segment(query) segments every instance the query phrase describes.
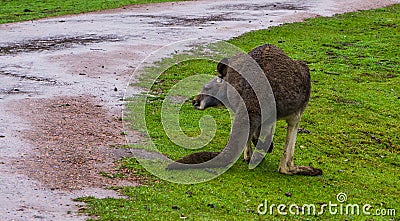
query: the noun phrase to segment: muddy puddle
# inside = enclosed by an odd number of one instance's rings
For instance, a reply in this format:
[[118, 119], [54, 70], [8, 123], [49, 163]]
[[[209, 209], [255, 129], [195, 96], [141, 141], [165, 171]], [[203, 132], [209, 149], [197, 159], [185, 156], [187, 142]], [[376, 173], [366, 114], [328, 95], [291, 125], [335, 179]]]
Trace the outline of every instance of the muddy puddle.
[[189, 17], [168, 16], [164, 16], [144, 15], [135, 15], [135, 17], [142, 18], [149, 18], [152, 20], [147, 23], [154, 25], [163, 27], [168, 26], [181, 26], [185, 27], [202, 26], [215, 24], [215, 22], [228, 21], [239, 21], [242, 19], [236, 18], [230, 13], [225, 13], [223, 14], [214, 15], [198, 17], [187, 16]]
[[7, 45], [0, 45], [0, 56], [7, 55], [11, 55], [19, 53], [38, 52], [52, 50], [57, 50], [61, 49], [70, 48], [79, 45], [85, 45], [102, 42], [113, 42], [122, 41], [124, 38], [114, 35], [106, 35], [102, 36], [94, 34], [88, 34], [90, 35], [76, 36], [57, 36], [48, 38], [40, 39], [33, 39], [20, 42], [13, 42]]
[[259, 10], [266, 10], [270, 11], [285, 10], [289, 10], [298, 11], [307, 10], [309, 7], [306, 5], [301, 5], [299, 1], [295, 2], [283, 2], [263, 3], [258, 3], [260, 4], [249, 2], [245, 4], [230, 4], [222, 6], [219, 6], [213, 9], [221, 9], [245, 11], [252, 10], [250, 11]]
[[41, 77], [39, 76], [31, 76], [20, 74], [13, 73], [5, 71], [0, 70], [0, 75], [5, 76], [14, 77], [19, 78], [24, 80], [28, 80], [40, 82], [45, 82], [53, 84], [57, 84], [57, 81], [53, 79]]

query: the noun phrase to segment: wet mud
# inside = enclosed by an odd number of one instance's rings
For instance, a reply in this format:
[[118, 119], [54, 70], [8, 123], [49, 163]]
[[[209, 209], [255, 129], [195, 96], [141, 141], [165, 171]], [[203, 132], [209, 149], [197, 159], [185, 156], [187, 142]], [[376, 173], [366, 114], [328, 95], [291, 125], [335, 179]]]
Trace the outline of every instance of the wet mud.
[[[5, 76], [18, 78], [22, 80], [28, 80], [40, 82], [46, 82], [54, 85], [57, 84], [57, 81], [53, 79], [36, 76], [30, 76], [21, 74], [13, 73], [5, 71], [0, 70], [0, 75]], [[17, 89], [16, 91], [18, 91]]]
[[6, 45], [0, 45], [0, 56], [5, 55], [10, 55], [20, 53], [48, 51], [49, 50], [55, 50], [68, 48], [72, 47], [76, 45], [86, 45], [94, 43], [105, 42], [113, 42], [122, 41], [124, 38], [112, 35], [99, 36], [95, 34], [89, 34], [91, 35], [77, 36], [58, 36], [42, 39], [33, 39], [20, 42], [13, 42]]
[[242, 10], [246, 11], [251, 10], [251, 11], [256, 10], [267, 10], [271, 11], [282, 10], [291, 10], [298, 11], [307, 10], [309, 7], [306, 5], [302, 5], [298, 0], [295, 4], [295, 2], [281, 2], [265, 3], [255, 4], [251, 2], [249, 2], [246, 4], [233, 4], [221, 6], [216, 7], [215, 9], [221, 9], [238, 10]]
[[143, 15], [137, 15], [134, 17], [145, 18], [151, 18], [153, 21], [148, 22], [148, 24], [152, 24], [154, 25], [163, 27], [174, 26], [190, 27], [197, 26], [205, 26], [215, 24], [215, 22], [226, 21], [239, 21], [243, 19], [235, 18], [230, 14], [232, 13], [226, 13], [224, 14], [212, 15], [208, 16], [196, 17], [185, 17], [169, 16], [165, 16]]

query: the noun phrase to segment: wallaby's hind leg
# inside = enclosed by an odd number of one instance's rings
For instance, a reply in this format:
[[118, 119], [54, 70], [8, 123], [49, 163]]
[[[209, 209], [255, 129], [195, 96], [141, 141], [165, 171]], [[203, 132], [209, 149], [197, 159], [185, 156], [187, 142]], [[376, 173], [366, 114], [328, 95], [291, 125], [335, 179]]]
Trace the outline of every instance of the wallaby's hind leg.
[[296, 174], [314, 176], [323, 174], [321, 169], [314, 168], [310, 166], [295, 166], [293, 162], [295, 143], [296, 143], [297, 131], [299, 126], [299, 122], [301, 117], [302, 111], [298, 112], [286, 118], [288, 125], [286, 140], [285, 144], [284, 151], [280, 164], [279, 168], [279, 172], [285, 174], [292, 175]]

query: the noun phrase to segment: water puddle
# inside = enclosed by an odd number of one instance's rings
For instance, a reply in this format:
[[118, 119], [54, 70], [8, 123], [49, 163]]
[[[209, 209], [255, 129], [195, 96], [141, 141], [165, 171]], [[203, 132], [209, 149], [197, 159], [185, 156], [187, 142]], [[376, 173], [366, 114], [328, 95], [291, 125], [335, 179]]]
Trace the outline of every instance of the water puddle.
[[16, 54], [26, 52], [30, 52], [56, 50], [66, 48], [70, 48], [76, 45], [86, 45], [95, 43], [106, 42], [116, 42], [124, 40], [124, 38], [114, 35], [105, 35], [87, 34], [89, 35], [77, 36], [58, 36], [42, 39], [35, 39], [19, 42], [11, 43], [7, 45], [0, 46], [0, 56]]
[[276, 3], [272, 3], [250, 4], [229, 4], [212, 8], [219, 10], [223, 9], [228, 10], [242, 10], [246, 11], [251, 10], [251, 11], [258, 10], [267, 10], [271, 11], [278, 10], [287, 10], [294, 11], [307, 10], [308, 8], [307, 6], [297, 3], [293, 3], [283, 2], [285, 3], [278, 2], [274, 2]]
[[134, 17], [144, 18], [148, 18], [152, 20], [147, 23], [152, 25], [161, 26], [179, 26], [188, 27], [192, 26], [211, 25], [215, 23], [215, 22], [226, 21], [239, 21], [244, 19], [240, 19], [232, 17], [232, 13], [226, 13], [222, 14], [214, 15], [198, 17], [192, 16], [185, 17], [157, 15], [134, 15]]

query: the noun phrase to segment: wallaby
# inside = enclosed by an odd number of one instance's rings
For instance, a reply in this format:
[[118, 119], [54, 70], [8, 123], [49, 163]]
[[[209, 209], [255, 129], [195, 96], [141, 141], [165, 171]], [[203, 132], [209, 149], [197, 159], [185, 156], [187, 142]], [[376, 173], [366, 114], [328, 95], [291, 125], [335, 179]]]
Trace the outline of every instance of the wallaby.
[[[266, 44], [256, 48], [249, 52], [249, 56], [256, 61], [261, 68], [270, 83], [275, 100], [277, 120], [286, 120], [288, 126], [284, 152], [279, 167], [279, 173], [292, 175], [297, 174], [314, 176], [322, 174], [322, 170], [308, 166], [297, 166], [293, 164], [294, 151], [297, 133], [301, 116], [309, 101], [311, 85], [311, 80], [309, 70], [306, 64], [302, 61], [297, 61], [290, 58], [280, 49], [274, 45]], [[253, 153], [251, 143], [255, 146], [259, 139], [261, 123], [260, 108], [257, 98], [253, 90], [248, 90], [249, 86], [246, 80], [237, 71], [230, 67], [229, 63], [240, 62], [238, 58], [234, 57], [230, 59], [224, 58], [217, 66], [218, 76], [204, 85], [200, 93], [193, 101], [194, 108], [201, 110], [223, 104], [215, 97], [222, 97], [226, 96], [226, 84], [229, 83], [238, 91], [246, 106], [250, 123], [250, 127], [248, 139], [244, 152], [244, 160], [249, 162]], [[217, 156], [220, 152], [202, 152], [189, 155], [177, 160], [177, 162], [187, 164], [185, 168], [175, 163], [169, 164], [168, 169], [176, 169], [199, 168], [198, 163], [205, 162], [212, 159]], [[264, 150], [270, 152], [272, 149], [272, 142], [270, 147], [264, 147]], [[235, 108], [234, 104], [226, 105], [235, 112]], [[233, 127], [231, 136], [237, 131], [241, 129]]]

